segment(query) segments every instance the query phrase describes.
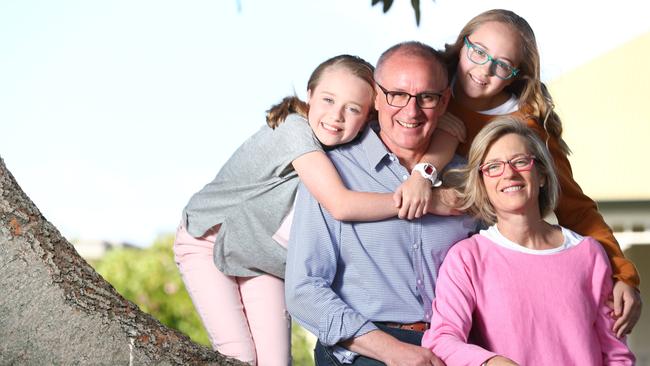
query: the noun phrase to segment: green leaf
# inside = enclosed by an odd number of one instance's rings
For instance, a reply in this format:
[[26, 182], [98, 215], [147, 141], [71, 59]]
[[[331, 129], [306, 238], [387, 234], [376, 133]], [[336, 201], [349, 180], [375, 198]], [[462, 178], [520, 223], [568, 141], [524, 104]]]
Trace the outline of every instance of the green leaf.
[[372, 0], [371, 5], [373, 6], [381, 2], [383, 5], [383, 12], [385, 13], [389, 10], [393, 3], [393, 0]]
[[421, 14], [420, 11], [420, 1], [418, 0], [411, 0], [411, 3], [415, 13], [416, 23], [417, 26], [419, 26]]

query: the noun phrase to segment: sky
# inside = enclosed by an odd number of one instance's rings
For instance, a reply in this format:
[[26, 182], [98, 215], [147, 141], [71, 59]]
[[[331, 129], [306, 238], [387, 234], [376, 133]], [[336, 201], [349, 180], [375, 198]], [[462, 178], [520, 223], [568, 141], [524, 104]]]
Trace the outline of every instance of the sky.
[[45, 216], [69, 240], [88, 239], [148, 245], [159, 235], [174, 232], [188, 198], [211, 180], [235, 149], [264, 124], [264, 111], [286, 95], [296, 94], [304, 99], [307, 79], [315, 67], [327, 58], [343, 53], [356, 54], [373, 63], [384, 49], [404, 40], [418, 40], [439, 48], [453, 41], [464, 24], [478, 13], [491, 8], [509, 8], [528, 20], [536, 34], [542, 58], [542, 78], [547, 81], [650, 30], [642, 0], [576, 2], [553, 0], [539, 1], [448, 0], [422, 1], [422, 21], [417, 28], [409, 1], [397, 0], [387, 14], [368, 0], [219, 0], [172, 1], [168, 0], [42, 0], [0, 0], [0, 156], [20, 185]]

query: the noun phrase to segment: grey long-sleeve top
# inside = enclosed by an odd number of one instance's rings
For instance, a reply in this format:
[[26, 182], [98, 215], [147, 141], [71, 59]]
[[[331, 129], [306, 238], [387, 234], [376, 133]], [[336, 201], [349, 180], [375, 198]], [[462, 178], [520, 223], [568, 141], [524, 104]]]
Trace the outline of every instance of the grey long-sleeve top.
[[195, 237], [200, 237], [216, 224], [221, 224], [214, 246], [214, 260], [216, 265], [224, 274], [234, 276], [253, 276], [268, 273], [284, 279], [286, 249], [273, 240], [272, 236], [279, 228], [283, 219], [288, 213], [293, 203], [299, 181], [292, 164], [293, 160], [310, 151], [324, 151], [305, 118], [293, 113], [279, 126], [274, 129], [264, 126], [240, 146], [222, 168], [212, 182], [192, 196], [183, 213], [183, 220], [188, 232]]

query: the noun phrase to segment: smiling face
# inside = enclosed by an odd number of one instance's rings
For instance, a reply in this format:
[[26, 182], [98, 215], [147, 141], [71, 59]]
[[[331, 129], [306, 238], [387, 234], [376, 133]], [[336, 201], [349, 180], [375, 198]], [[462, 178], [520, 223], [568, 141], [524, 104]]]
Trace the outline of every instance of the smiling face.
[[[458, 67], [456, 72], [455, 97], [463, 104], [474, 110], [485, 110], [496, 107], [509, 99], [509, 94], [503, 90], [514, 81], [516, 77], [505, 80], [498, 78], [493, 72], [493, 63], [489, 61], [482, 65], [475, 64], [468, 57], [468, 46], [466, 45], [460, 50]], [[520, 36], [512, 27], [500, 22], [485, 22], [468, 36], [468, 40], [494, 58], [516, 68], [518, 67], [522, 57]]]
[[385, 93], [377, 86], [376, 90], [375, 106], [378, 112], [378, 118], [380, 126], [380, 137], [389, 150], [396, 154], [401, 158], [413, 153], [424, 153], [428, 147], [431, 135], [436, 127], [438, 118], [445, 111], [449, 96], [446, 72], [437, 60], [416, 56], [403, 55], [398, 52], [383, 63], [377, 77], [377, 82], [387, 90], [397, 92], [403, 92], [413, 95], [424, 93], [439, 93], [443, 94], [437, 106], [432, 109], [423, 109], [417, 105], [416, 98], [411, 97], [409, 103], [403, 107], [395, 107], [388, 104]]
[[[518, 172], [506, 163], [504, 173], [498, 177], [490, 177], [484, 174], [482, 179], [489, 200], [499, 221], [511, 215], [526, 215], [531, 218], [540, 217], [539, 202], [539, 193], [543, 180], [534, 164], [531, 170]], [[503, 136], [496, 140], [488, 150], [483, 160], [483, 164], [492, 161], [506, 161], [531, 154], [524, 138], [517, 134], [511, 133]]]
[[321, 143], [327, 146], [333, 146], [349, 142], [356, 137], [368, 118], [374, 96], [372, 86], [362, 79], [354, 75], [342, 67], [332, 67], [323, 73], [318, 84], [314, 90], [308, 90], [308, 98], [309, 107], [308, 118], [310, 126]]

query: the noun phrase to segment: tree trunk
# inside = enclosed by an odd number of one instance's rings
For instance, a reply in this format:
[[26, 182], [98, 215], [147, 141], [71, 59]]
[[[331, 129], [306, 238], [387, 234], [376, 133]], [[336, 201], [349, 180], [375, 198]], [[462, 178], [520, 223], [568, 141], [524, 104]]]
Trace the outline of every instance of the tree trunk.
[[72, 364], [141, 365], [155, 364], [178, 365], [183, 364], [244, 365], [240, 362], [229, 359], [205, 347], [193, 343], [186, 335], [166, 327], [123, 297], [77, 254], [75, 249], [41, 213], [20, 188], [0, 157], [0, 364]]

